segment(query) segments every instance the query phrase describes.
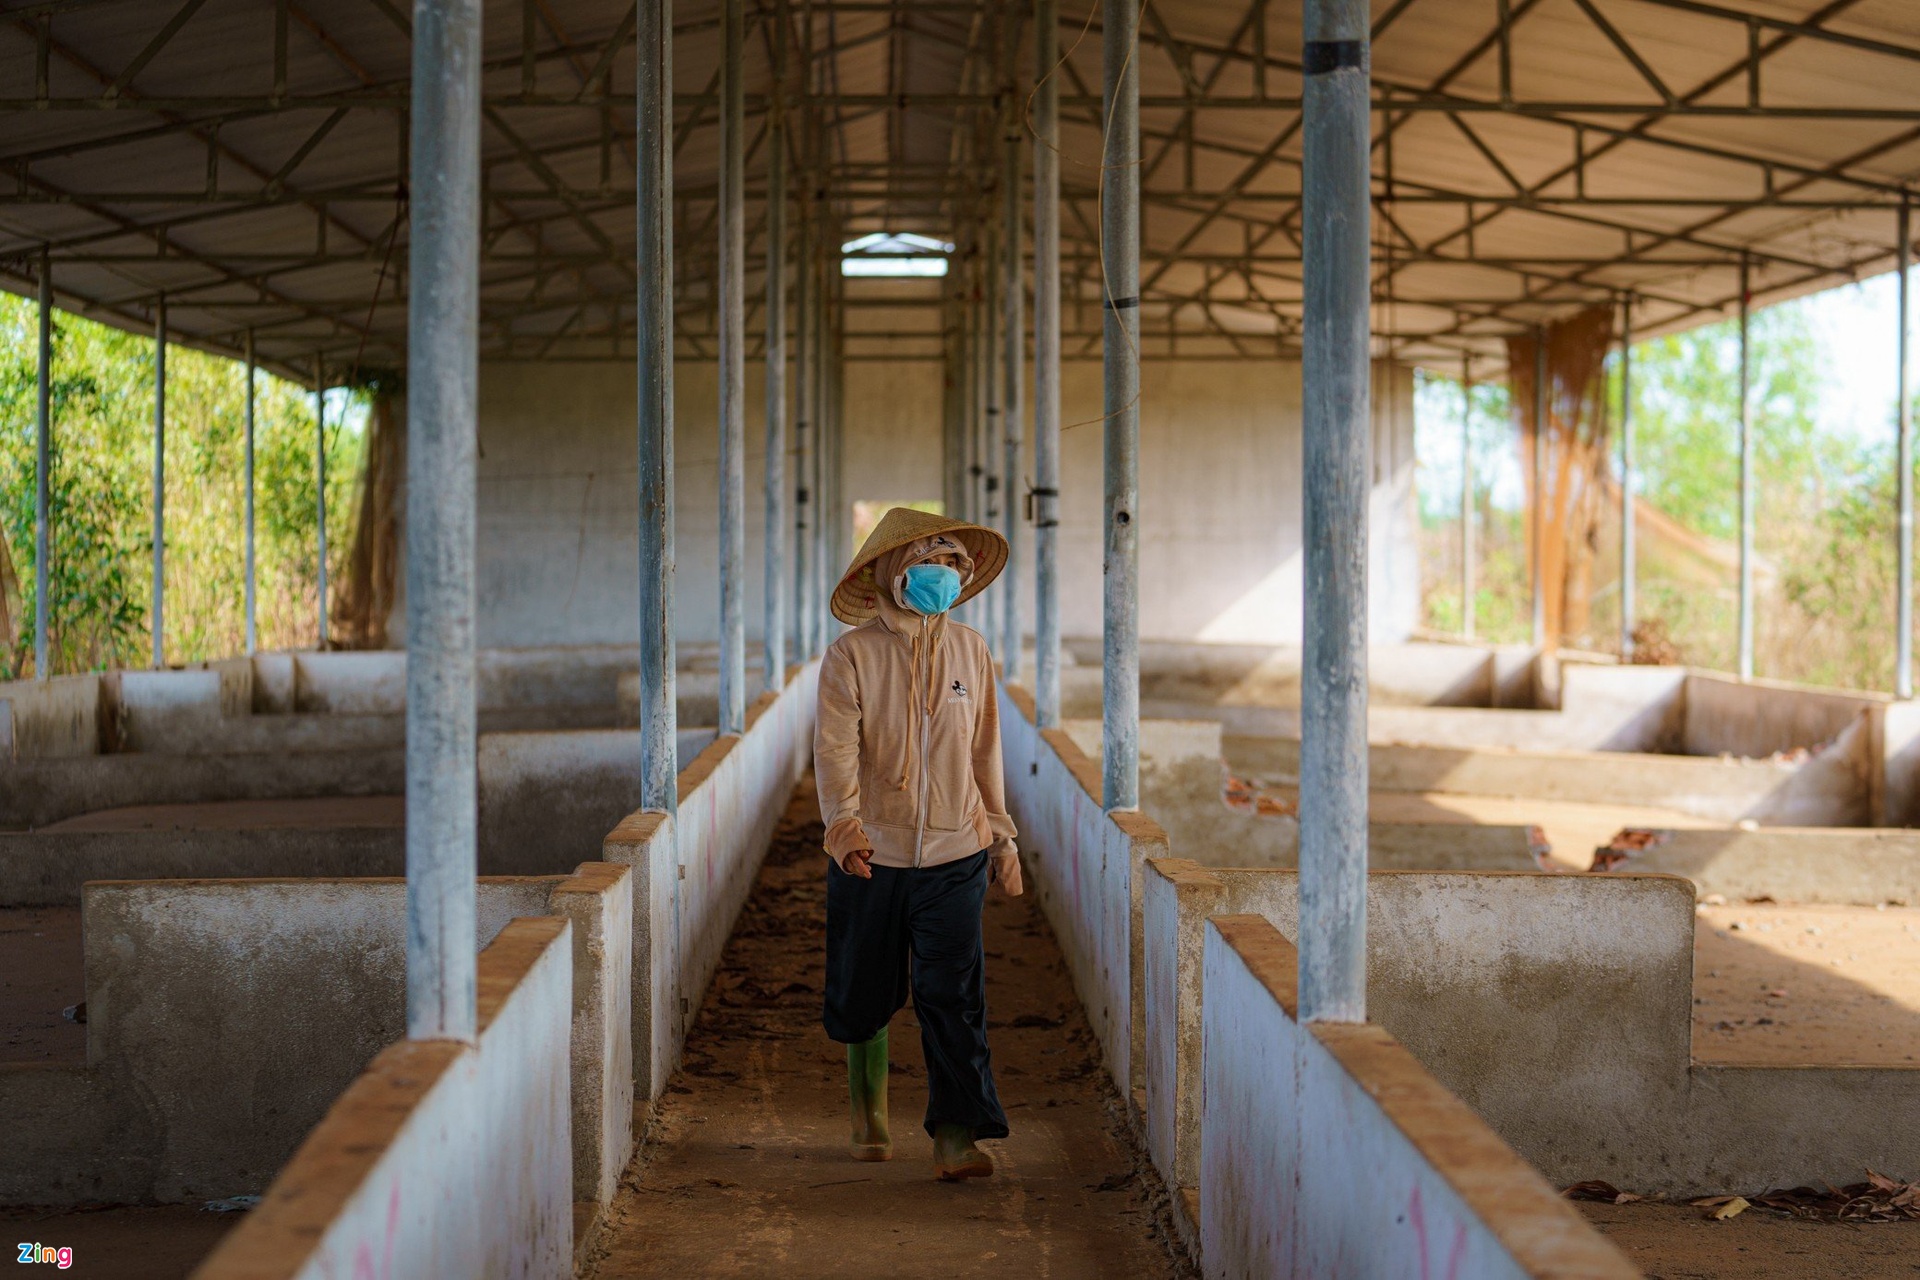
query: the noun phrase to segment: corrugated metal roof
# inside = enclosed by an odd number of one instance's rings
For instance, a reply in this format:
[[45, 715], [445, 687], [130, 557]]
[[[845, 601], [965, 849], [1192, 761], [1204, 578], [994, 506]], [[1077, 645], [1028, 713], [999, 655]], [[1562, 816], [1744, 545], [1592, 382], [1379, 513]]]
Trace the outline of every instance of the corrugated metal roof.
[[[1376, 0], [1376, 326], [1401, 357], [1455, 369], [1464, 351], [1496, 363], [1504, 332], [1631, 293], [1641, 330], [1698, 324], [1733, 307], [1743, 251], [1760, 301], [1789, 296], [1890, 266], [1896, 203], [1920, 169], [1920, 4], [1897, 0], [1512, 0], [1504, 31], [1495, 0]], [[406, 229], [402, 191], [409, 14], [402, 0], [288, 0], [283, 54], [273, 4], [249, 0], [46, 0], [9, 8], [0, 24], [0, 104], [10, 123], [0, 156], [0, 263], [11, 286], [29, 292], [41, 245], [50, 246], [61, 304], [141, 329], [162, 291], [178, 338], [233, 353], [250, 327], [266, 361], [303, 373], [318, 350], [335, 376], [403, 361]], [[1147, 0], [1139, 55], [1145, 171], [1143, 344], [1147, 352], [1262, 355], [1290, 346], [1298, 315], [1298, 0]], [[750, 233], [755, 254], [775, 13], [791, 22], [790, 144], [837, 228], [930, 230], [963, 242], [996, 212], [1003, 131], [1019, 127], [1034, 75], [1026, 5], [816, 0], [806, 34], [799, 4], [759, 0], [748, 42]], [[617, 0], [488, 0], [486, 14], [484, 345], [494, 354], [606, 354], [631, 325], [633, 201], [630, 6]], [[678, 281], [688, 350], [709, 350], [719, 4], [676, 4]], [[1097, 299], [1098, 18], [1074, 1], [1062, 19], [1064, 232], [1075, 352], [1098, 325], [1070, 296]], [[852, 323], [854, 354], [934, 350], [937, 314], [907, 324], [913, 290], [859, 282], [848, 298], [891, 308], [880, 320]], [[930, 304], [965, 275], [917, 288]]]

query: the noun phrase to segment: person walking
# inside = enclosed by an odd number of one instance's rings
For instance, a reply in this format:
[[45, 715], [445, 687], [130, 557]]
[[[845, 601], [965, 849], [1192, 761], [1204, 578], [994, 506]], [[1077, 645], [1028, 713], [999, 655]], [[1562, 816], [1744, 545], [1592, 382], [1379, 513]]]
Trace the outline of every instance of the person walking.
[[1013, 823], [1006, 810], [994, 663], [981, 634], [950, 619], [950, 609], [983, 591], [1003, 569], [1009, 551], [1002, 535], [980, 526], [898, 506], [887, 512], [856, 555], [831, 596], [832, 613], [853, 628], [832, 642], [821, 661], [813, 761], [828, 858], [827, 965], [823, 1022], [829, 1038], [847, 1045], [853, 1155], [858, 1161], [891, 1159], [887, 1114], [887, 1023], [912, 995], [929, 1076], [925, 1128], [934, 1143], [935, 1175], [944, 1180], [991, 1176], [994, 1163], [975, 1143], [1009, 1135], [994, 1081], [986, 1037], [982, 911], [990, 882], [1012, 896], [1023, 891]]

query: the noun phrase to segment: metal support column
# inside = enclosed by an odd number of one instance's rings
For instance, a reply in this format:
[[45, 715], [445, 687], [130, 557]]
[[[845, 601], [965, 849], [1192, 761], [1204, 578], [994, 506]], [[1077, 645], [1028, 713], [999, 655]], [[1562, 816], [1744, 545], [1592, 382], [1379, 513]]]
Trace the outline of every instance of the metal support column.
[[[838, 555], [832, 537], [832, 499], [827, 490], [829, 451], [831, 447], [826, 385], [831, 343], [828, 302], [833, 256], [830, 252], [835, 227], [824, 216], [817, 221], [812, 268], [815, 274], [812, 302], [813, 328], [811, 347], [811, 416], [814, 424], [811, 487], [813, 498], [813, 536], [816, 564], [813, 590], [814, 606], [810, 620], [811, 652], [823, 652], [831, 629], [830, 595], [848, 558]], [[816, 190], [816, 199], [825, 194]]]
[[786, 661], [786, 462], [787, 458], [785, 268], [785, 167], [783, 106], [779, 94], [784, 88], [786, 23], [775, 21], [775, 94], [768, 125], [765, 314], [765, 422], [763, 640], [764, 690], [775, 691], [784, 686]]
[[162, 293], [155, 306], [155, 383], [153, 413], [152, 496], [152, 579], [150, 616], [151, 634], [151, 666], [157, 669], [165, 666], [164, 622], [165, 559], [165, 427], [167, 318], [166, 299]]
[[795, 258], [795, 303], [796, 343], [794, 367], [794, 528], [795, 532], [794, 637], [796, 655], [804, 659], [813, 657], [813, 620], [816, 608], [816, 570], [814, 565], [813, 494], [811, 489], [812, 455], [817, 448], [817, 431], [812, 420], [812, 382], [813, 316], [812, 299], [814, 268], [811, 217], [804, 199], [801, 203]]
[[1631, 342], [1632, 301], [1629, 297], [1622, 304], [1621, 353], [1621, 494], [1620, 498], [1621, 546], [1620, 593], [1621, 607], [1621, 655], [1624, 662], [1633, 658], [1636, 618], [1636, 598], [1637, 558], [1635, 535], [1633, 487], [1635, 462], [1634, 456]]
[[1740, 456], [1738, 674], [1741, 680], [1750, 680], [1754, 674], [1754, 613], [1753, 580], [1754, 503], [1753, 461], [1749, 386], [1750, 370], [1750, 260], [1743, 251], [1740, 264], [1738, 326], [1739, 371], [1738, 382], [1738, 432]]
[[411, 234], [408, 353], [406, 837], [407, 859], [407, 1012], [409, 1037], [472, 1040], [477, 1033], [475, 919], [476, 832], [475, 577], [481, 17], [481, 0], [416, 0], [413, 36], [411, 131]]
[[1060, 715], [1059, 665], [1060, 645], [1057, 575], [1060, 399], [1059, 164], [1058, 149], [1057, 0], [1035, 0], [1036, 74], [1040, 79], [1034, 106], [1034, 459], [1035, 593], [1036, 713], [1040, 728], [1058, 727]]
[[248, 328], [245, 337], [244, 455], [244, 600], [246, 652], [251, 655], [257, 652], [257, 584], [255, 462], [256, 416], [256, 358], [254, 332]]
[[1299, 1015], [1306, 1021], [1364, 1022], [1368, 807], [1367, 524], [1370, 472], [1369, 26], [1366, 0], [1306, 0], [1303, 54], [1303, 374], [1305, 598], [1300, 779]]
[[323, 651], [329, 647], [329, 607], [327, 520], [327, 496], [325, 391], [322, 358], [316, 353], [314, 360], [315, 463], [316, 487], [317, 553], [317, 599], [318, 607], [317, 648]]
[[1897, 342], [1896, 405], [1898, 520], [1898, 581], [1896, 671], [1896, 694], [1903, 699], [1913, 697], [1913, 470], [1909, 376], [1911, 236], [1910, 204], [1903, 198], [1897, 214]]
[[43, 246], [40, 257], [38, 287], [38, 329], [35, 432], [36, 477], [35, 498], [35, 583], [34, 672], [36, 680], [46, 681], [51, 678], [50, 633], [50, 565], [51, 383], [52, 345], [51, 340], [52, 282], [49, 250]]
[[1462, 612], [1462, 638], [1471, 641], [1475, 631], [1475, 579], [1473, 523], [1473, 476], [1471, 438], [1473, 385], [1470, 355], [1462, 355], [1461, 484], [1459, 500], [1460, 521]]
[[[979, 455], [982, 470], [979, 523], [991, 529], [1001, 522], [1001, 504], [999, 464], [1002, 450], [1003, 428], [1000, 363], [997, 346], [1000, 329], [1001, 278], [997, 236], [990, 233], [986, 238], [982, 274], [980, 373], [986, 410], [980, 424]], [[990, 653], [1002, 660], [999, 622], [1002, 591], [991, 590], [976, 598], [977, 627], [984, 633]]]
[[1020, 584], [1023, 515], [1020, 494], [1024, 441], [1023, 399], [1024, 357], [1020, 136], [1009, 130], [1005, 139], [1002, 246], [1003, 254], [1002, 292], [1004, 362], [1002, 420], [1005, 453], [1002, 468], [1002, 508], [1009, 555], [1000, 590], [1003, 630], [1001, 662], [1004, 679], [1017, 683], [1021, 677], [1022, 622]]
[[1547, 514], [1547, 448], [1549, 401], [1547, 384], [1548, 372], [1546, 327], [1536, 326], [1534, 332], [1534, 368], [1532, 402], [1534, 428], [1531, 454], [1532, 498], [1529, 537], [1531, 552], [1531, 642], [1536, 651], [1546, 645], [1546, 601], [1545, 562]]
[[1109, 810], [1138, 807], [1139, 672], [1138, 667], [1138, 531], [1137, 527], [1139, 392], [1139, 146], [1137, 24], [1141, 9], [1136, 0], [1102, 0], [1103, 46], [1103, 115], [1107, 124], [1101, 176], [1101, 249], [1105, 291], [1103, 312], [1104, 486], [1103, 713], [1103, 806]]
[[718, 530], [719, 572], [719, 648], [718, 703], [719, 734], [738, 735], [745, 729], [745, 670], [744, 577], [746, 566], [744, 491], [744, 167], [743, 0], [724, 0], [722, 11], [723, 53], [719, 120], [720, 158], [718, 203], [719, 493]]
[[638, 431], [641, 804], [645, 809], [672, 814], [677, 804], [676, 650], [673, 616], [675, 573], [674, 515], [673, 288], [673, 205], [672, 12], [668, 4], [641, 4], [636, 11], [637, 415]]

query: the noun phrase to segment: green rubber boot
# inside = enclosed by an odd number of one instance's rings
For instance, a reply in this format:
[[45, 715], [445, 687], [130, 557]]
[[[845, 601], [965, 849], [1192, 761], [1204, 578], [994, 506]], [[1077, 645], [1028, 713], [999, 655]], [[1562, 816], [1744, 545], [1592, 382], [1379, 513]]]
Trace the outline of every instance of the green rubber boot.
[[971, 1130], [965, 1126], [954, 1124], [937, 1125], [934, 1136], [935, 1174], [941, 1181], [956, 1181], [967, 1178], [990, 1177], [995, 1169], [990, 1157], [974, 1145]]
[[851, 1122], [851, 1155], [858, 1161], [887, 1161], [891, 1156], [887, 1109], [888, 1031], [884, 1028], [868, 1042], [847, 1045]]

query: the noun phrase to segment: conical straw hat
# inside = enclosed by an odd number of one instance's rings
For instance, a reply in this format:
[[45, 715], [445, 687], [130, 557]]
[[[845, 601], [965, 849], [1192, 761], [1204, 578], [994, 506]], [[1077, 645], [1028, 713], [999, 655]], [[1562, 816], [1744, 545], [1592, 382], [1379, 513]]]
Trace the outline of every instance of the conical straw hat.
[[858, 551], [833, 593], [830, 604], [834, 616], [853, 627], [876, 617], [881, 586], [875, 582], [874, 563], [884, 553], [934, 534], [948, 534], [961, 544], [974, 562], [973, 576], [963, 587], [958, 603], [963, 603], [985, 589], [1005, 567], [1009, 547], [1002, 534], [979, 525], [905, 507], [889, 509]]

